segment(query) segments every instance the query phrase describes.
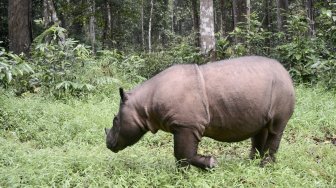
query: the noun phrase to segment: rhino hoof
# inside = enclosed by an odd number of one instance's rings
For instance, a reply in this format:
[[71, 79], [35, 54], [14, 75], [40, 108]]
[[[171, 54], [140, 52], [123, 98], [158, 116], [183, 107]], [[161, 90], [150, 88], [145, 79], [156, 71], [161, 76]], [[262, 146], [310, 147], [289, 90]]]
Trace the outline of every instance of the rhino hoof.
[[260, 166], [261, 167], [265, 167], [272, 164], [273, 163], [275, 163], [275, 157], [273, 156], [274, 157], [270, 156], [267, 156], [261, 161]]
[[212, 156], [210, 156], [209, 163], [209, 168], [211, 169], [217, 166], [218, 166], [218, 162], [216, 158]]

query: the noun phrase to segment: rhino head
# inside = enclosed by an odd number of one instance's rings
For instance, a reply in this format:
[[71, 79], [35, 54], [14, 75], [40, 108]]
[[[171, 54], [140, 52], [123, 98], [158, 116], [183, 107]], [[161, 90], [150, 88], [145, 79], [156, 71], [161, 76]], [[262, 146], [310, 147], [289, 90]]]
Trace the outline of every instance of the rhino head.
[[143, 130], [135, 123], [134, 116], [136, 116], [134, 107], [129, 99], [130, 94], [126, 93], [121, 87], [119, 90], [121, 100], [118, 114], [114, 117], [113, 121], [113, 125], [111, 129], [105, 128], [106, 138], [106, 144], [107, 148], [116, 153], [121, 150], [129, 146], [134, 144], [147, 132]]

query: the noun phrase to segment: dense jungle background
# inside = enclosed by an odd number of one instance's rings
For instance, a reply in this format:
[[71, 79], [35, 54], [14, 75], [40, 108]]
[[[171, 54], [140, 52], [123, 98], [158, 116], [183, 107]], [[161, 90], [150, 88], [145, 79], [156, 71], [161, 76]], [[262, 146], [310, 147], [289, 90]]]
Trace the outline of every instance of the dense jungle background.
[[[194, 187], [334, 187], [336, 183], [336, 61], [336, 2], [332, 0], [166, 0], [158, 1], [146, 0], [1, 0], [0, 6], [0, 187]], [[116, 154], [106, 149], [104, 127], [111, 127], [113, 114], [117, 113], [119, 106], [119, 87], [130, 89], [150, 78], [162, 70], [174, 64], [190, 63], [203, 64], [217, 60], [238, 57], [246, 55], [257, 55], [270, 57], [279, 60], [291, 74], [295, 84], [297, 99], [295, 112], [286, 129], [278, 154], [278, 162], [264, 168], [258, 167], [259, 160], [248, 160], [250, 140], [237, 143], [220, 143], [207, 138], [203, 139], [199, 153], [214, 154], [221, 164], [213, 170], [207, 172], [192, 168], [184, 173], [177, 171], [173, 154], [172, 135], [167, 133], [147, 134], [139, 143]]]

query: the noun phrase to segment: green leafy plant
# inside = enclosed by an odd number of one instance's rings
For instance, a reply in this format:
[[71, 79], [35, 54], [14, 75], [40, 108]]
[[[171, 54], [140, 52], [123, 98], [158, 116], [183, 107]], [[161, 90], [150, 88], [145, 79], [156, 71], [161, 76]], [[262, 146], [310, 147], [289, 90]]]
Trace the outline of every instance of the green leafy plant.
[[88, 46], [80, 44], [76, 40], [69, 38], [65, 38], [66, 34], [66, 30], [58, 26], [52, 26], [37, 37], [35, 38], [32, 53], [32, 60], [39, 71], [34, 76], [40, 80], [46, 89], [57, 96], [67, 95], [69, 94], [78, 95], [78, 93], [86, 93], [91, 91], [95, 88], [88, 83], [82, 83], [81, 76], [82, 71], [85, 64], [90, 62], [92, 53]]
[[56, 83], [54, 94], [59, 97], [61, 97], [71, 94], [69, 95], [79, 96], [86, 92], [89, 92], [94, 90], [95, 88], [93, 85], [89, 84], [85, 84], [68, 81], [63, 81], [57, 84]]
[[269, 45], [267, 44], [267, 40], [270, 40], [271, 33], [263, 29], [262, 24], [258, 19], [259, 15], [254, 11], [250, 16], [250, 20], [249, 24], [247, 23], [239, 23], [237, 27], [226, 37], [216, 37], [218, 38], [216, 46], [217, 52], [217, 59], [221, 59], [233, 57], [237, 57], [247, 55], [267, 55], [269, 50]]
[[11, 52], [8, 52], [4, 50], [6, 49], [0, 47], [0, 86], [8, 87], [11, 84], [15, 86], [25, 87], [29, 87], [29, 75], [33, 73], [35, 73], [34, 72], [31, 66], [24, 60], [24, 56], [22, 55], [17, 55]]
[[194, 34], [184, 37], [178, 37], [174, 38], [175, 35], [171, 35], [170, 37], [173, 37], [170, 47], [163, 51], [154, 52], [146, 54], [143, 54], [144, 60], [145, 58], [144, 66], [141, 68], [140, 75], [144, 77], [149, 78], [168, 67], [174, 64], [184, 64], [195, 63], [197, 64], [204, 63], [202, 58], [203, 58], [198, 48], [195, 47], [193, 43], [194, 39]]
[[[98, 52], [98, 63], [101, 68], [101, 71], [104, 73], [105, 79], [98, 79], [101, 80], [110, 81], [114, 82], [117, 80], [116, 77], [120, 77], [125, 80], [127, 80], [133, 82], [139, 82], [144, 80], [145, 78], [141, 77], [139, 73], [140, 69], [145, 66], [145, 61], [141, 56], [134, 54], [129, 55], [127, 56], [120, 52], [116, 50], [104, 50]], [[111, 78], [106, 78], [109, 77]]]
[[322, 14], [323, 19], [329, 18], [329, 22], [325, 21], [319, 24], [324, 24], [328, 25], [330, 29], [326, 31], [317, 30], [317, 36], [309, 37], [307, 34], [309, 30], [309, 25], [305, 16], [305, 12], [301, 11], [294, 15], [288, 15], [288, 18], [286, 26], [287, 30], [286, 34], [279, 35], [279, 40], [286, 41], [282, 44], [278, 45], [275, 49], [275, 53], [278, 59], [289, 69], [291, 74], [296, 81], [305, 83], [314, 84], [319, 83], [317, 82], [325, 83], [328, 88], [336, 88], [334, 75], [336, 71], [336, 63], [334, 51], [334, 46], [330, 46], [328, 38], [332, 39], [332, 36], [328, 32], [332, 30], [333, 26], [331, 25], [332, 17], [328, 17], [328, 14]]

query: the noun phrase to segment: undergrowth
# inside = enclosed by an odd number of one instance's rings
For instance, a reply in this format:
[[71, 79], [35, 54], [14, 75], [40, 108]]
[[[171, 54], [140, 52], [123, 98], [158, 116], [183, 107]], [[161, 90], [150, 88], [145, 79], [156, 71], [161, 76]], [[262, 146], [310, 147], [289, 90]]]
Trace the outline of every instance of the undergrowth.
[[336, 96], [334, 92], [328, 92], [318, 87], [310, 89], [299, 84], [296, 89], [297, 100], [294, 114], [285, 131], [277, 157], [277, 163], [261, 169], [258, 165], [260, 160], [249, 160], [248, 155], [250, 147], [250, 140], [237, 143], [221, 143], [208, 138], [203, 138], [199, 149], [200, 153], [213, 155], [219, 159], [219, 166], [211, 171], [202, 171], [193, 167], [184, 173], [177, 171], [173, 154], [172, 134], [161, 132], [154, 134], [148, 133], [139, 143], [116, 154], [108, 150], [105, 145], [104, 127], [111, 127], [113, 114], [117, 112], [119, 103], [117, 88], [110, 91], [109, 96], [99, 95], [91, 95], [84, 99], [70, 98], [66, 100], [58, 100], [37, 95], [26, 95], [19, 98], [13, 96], [8, 92], [0, 91], [0, 181], [0, 187], [131, 187], [334, 187], [336, 179], [336, 130], [335, 126]]

